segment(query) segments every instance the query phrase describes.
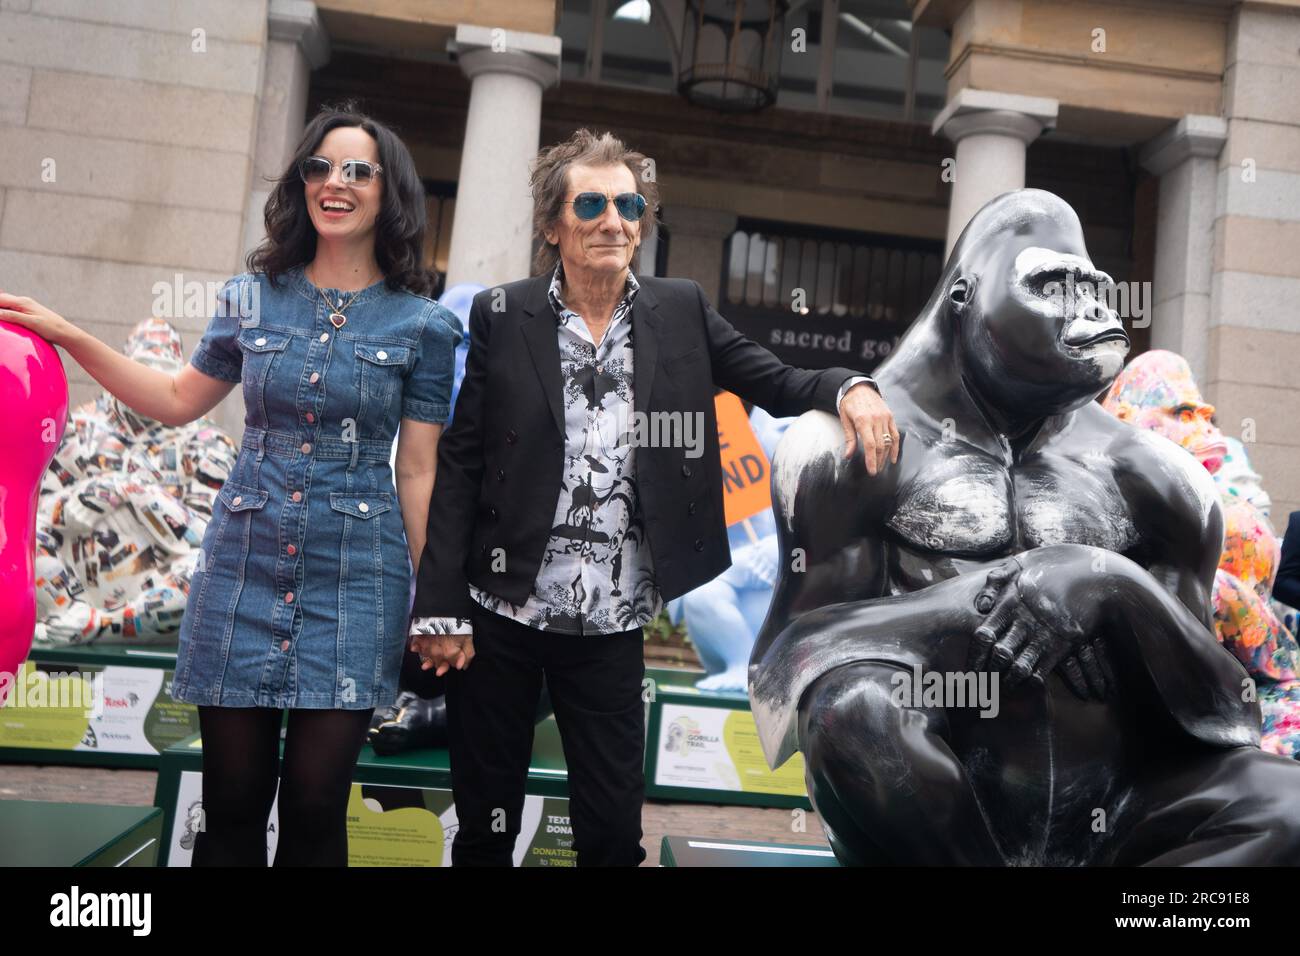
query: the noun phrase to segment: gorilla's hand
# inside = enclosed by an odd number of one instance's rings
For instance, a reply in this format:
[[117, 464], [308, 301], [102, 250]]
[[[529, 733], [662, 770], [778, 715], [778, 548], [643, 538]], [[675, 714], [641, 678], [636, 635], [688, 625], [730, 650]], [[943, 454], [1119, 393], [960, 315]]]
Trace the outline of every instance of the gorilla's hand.
[[1102, 700], [1117, 684], [1100, 634], [1096, 634], [1106, 582], [1096, 571], [1095, 549], [1072, 545], [1035, 549], [1002, 563], [988, 573], [986, 585], [975, 598], [975, 609], [986, 618], [976, 630], [971, 645], [971, 668], [1004, 672], [1010, 688], [1035, 675], [1043, 676], [1056, 669], [1079, 698]]

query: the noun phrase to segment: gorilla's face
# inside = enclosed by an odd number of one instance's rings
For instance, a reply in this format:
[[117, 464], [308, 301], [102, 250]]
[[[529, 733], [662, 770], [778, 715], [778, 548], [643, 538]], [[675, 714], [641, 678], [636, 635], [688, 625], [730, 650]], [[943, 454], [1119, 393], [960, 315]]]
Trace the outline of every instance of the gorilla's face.
[[1050, 248], [1033, 241], [1010, 247], [986, 260], [987, 271], [966, 286], [959, 325], [964, 365], [974, 375], [982, 392], [996, 404], [1015, 412], [1059, 413], [1085, 404], [1110, 384], [1121, 370], [1130, 344], [1117, 315], [1106, 303], [1105, 289], [1113, 284], [1109, 276], [1095, 268], [1084, 251]]

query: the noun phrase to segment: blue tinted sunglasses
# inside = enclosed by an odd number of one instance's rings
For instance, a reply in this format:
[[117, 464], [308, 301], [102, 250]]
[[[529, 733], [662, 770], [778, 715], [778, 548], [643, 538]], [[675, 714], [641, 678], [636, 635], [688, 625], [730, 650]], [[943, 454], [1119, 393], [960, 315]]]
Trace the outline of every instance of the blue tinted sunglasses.
[[[588, 221], [596, 219], [605, 211], [608, 200], [604, 194], [596, 192], [584, 192], [579, 194], [572, 200], [564, 201], [572, 204], [574, 213], [579, 220]], [[617, 195], [613, 199], [615, 207], [622, 218], [632, 222], [639, 221], [643, 216], [646, 206], [646, 199], [639, 193], [631, 192]]]

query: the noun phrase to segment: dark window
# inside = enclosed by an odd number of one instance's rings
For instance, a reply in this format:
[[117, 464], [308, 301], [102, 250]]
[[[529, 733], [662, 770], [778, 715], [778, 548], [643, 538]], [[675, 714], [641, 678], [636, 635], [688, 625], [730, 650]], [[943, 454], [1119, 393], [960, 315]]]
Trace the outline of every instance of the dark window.
[[719, 310], [734, 326], [790, 363], [802, 367], [844, 366], [868, 371], [889, 353], [930, 296], [942, 268], [943, 242], [742, 219], [725, 245]]

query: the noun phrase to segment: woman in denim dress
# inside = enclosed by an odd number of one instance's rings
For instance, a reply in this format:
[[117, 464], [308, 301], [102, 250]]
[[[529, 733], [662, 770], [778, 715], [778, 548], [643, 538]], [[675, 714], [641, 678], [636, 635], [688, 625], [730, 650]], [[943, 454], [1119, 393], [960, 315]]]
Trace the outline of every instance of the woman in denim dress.
[[[408, 150], [390, 130], [355, 112], [324, 110], [308, 125], [295, 156], [266, 203], [267, 240], [249, 258], [249, 271], [228, 281], [188, 367], [174, 376], [143, 367], [30, 300], [0, 294], [0, 316], [29, 326], [65, 349], [113, 394], [144, 415], [172, 425], [203, 415], [241, 382], [247, 414], [240, 454], [214, 508], [182, 623], [172, 696], [198, 705], [203, 745], [203, 817], [195, 841], [193, 864], [266, 865], [266, 825], [279, 780], [279, 833], [275, 865], [347, 865], [346, 810], [354, 767], [373, 711], [395, 699], [409, 613], [410, 571], [423, 549], [438, 437], [447, 418], [460, 320], [426, 296], [432, 282], [422, 263], [426, 220], [423, 190]], [[289, 710], [282, 773], [278, 749], [284, 708]], [[389, 455], [400, 422], [395, 484]]]

